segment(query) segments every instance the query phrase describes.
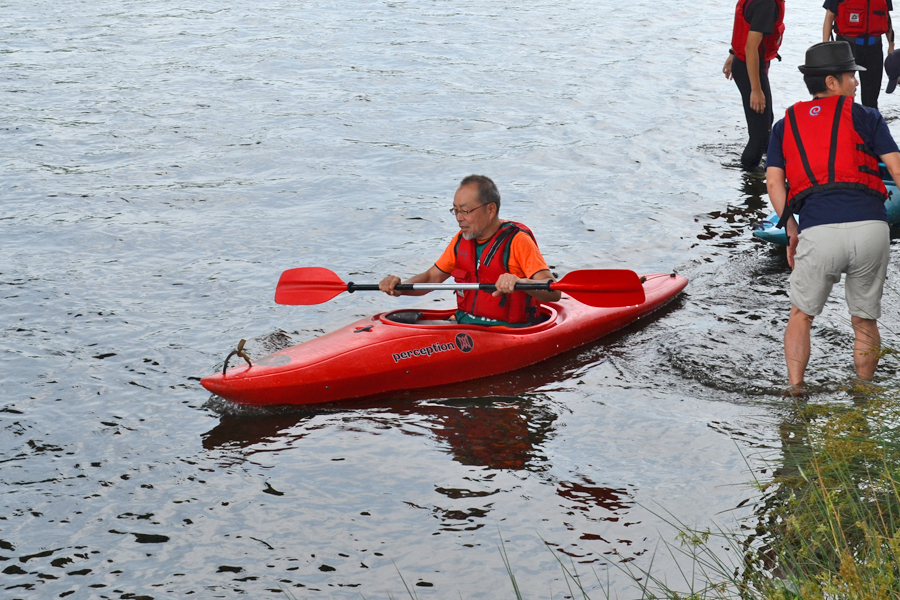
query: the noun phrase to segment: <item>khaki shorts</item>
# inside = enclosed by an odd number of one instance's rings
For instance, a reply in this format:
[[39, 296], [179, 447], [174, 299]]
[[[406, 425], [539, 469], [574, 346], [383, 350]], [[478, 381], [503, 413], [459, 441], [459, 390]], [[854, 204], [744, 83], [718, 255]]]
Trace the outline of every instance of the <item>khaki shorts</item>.
[[878, 319], [881, 315], [881, 300], [890, 252], [890, 229], [885, 221], [870, 220], [866, 221], [815, 226], [801, 231], [795, 261], [795, 266], [790, 278], [790, 299], [792, 304], [807, 315], [816, 316], [821, 313], [835, 283], [840, 282], [842, 273], [846, 273], [845, 288], [846, 301], [851, 315], [867, 319]]

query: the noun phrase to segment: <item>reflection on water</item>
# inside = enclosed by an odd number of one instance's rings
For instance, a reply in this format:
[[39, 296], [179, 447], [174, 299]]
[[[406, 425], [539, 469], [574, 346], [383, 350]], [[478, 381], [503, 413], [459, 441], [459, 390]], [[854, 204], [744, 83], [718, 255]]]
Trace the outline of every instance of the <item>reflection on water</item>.
[[[236, 451], [248, 458], [257, 452], [274, 451], [291, 445], [305, 437], [304, 431], [319, 413], [341, 419], [347, 427], [367, 423], [378, 429], [396, 428], [406, 435], [420, 436], [425, 430], [461, 465], [484, 467], [491, 470], [524, 470], [539, 472], [546, 470], [546, 457], [539, 452], [553, 432], [553, 424], [557, 417], [548, 398], [540, 396], [459, 399], [440, 401], [377, 403], [377, 410], [363, 411], [358, 408], [318, 411], [285, 409], [281, 410], [263, 409], [250, 414], [223, 414], [215, 427], [202, 436], [204, 449], [213, 450]], [[209, 406], [214, 407], [216, 401], [210, 401]]]
[[[245, 414], [222, 414], [217, 425], [202, 435], [202, 446], [208, 450], [241, 450], [245, 452], [252, 452], [255, 446], [262, 445], [284, 435], [289, 435], [288, 432], [310, 418], [290, 413], [269, 415], [263, 414]], [[290, 439], [299, 439], [296, 435], [292, 435]], [[213, 409], [213, 402], [206, 403]]]
[[725, 248], [737, 248], [748, 235], [748, 228], [768, 214], [769, 210], [765, 180], [765, 176], [761, 173], [742, 173], [741, 178], [742, 182], [741, 191], [745, 198], [743, 204], [739, 205], [729, 204], [724, 211], [714, 211], [704, 215], [704, 219], [713, 220], [703, 225], [704, 232], [697, 235], [697, 239], [707, 241], [712, 240], [714, 246]]
[[[410, 507], [427, 512], [437, 520], [436, 533], [476, 531], [491, 523], [497, 496], [509, 492], [508, 483], [497, 472], [527, 471], [555, 488], [561, 510], [580, 519], [567, 519], [566, 527], [585, 543], [600, 542], [607, 548], [602, 554], [629, 555], [631, 560], [647, 551], [643, 545], [633, 548], [633, 540], [603, 536], [592, 524], [615, 523], [627, 518], [634, 501], [629, 490], [604, 486], [583, 475], [575, 474], [573, 480], [559, 480], [553, 471], [544, 450], [554, 437], [558, 410], [565, 410], [543, 394], [528, 394], [515, 397], [480, 397], [434, 401], [379, 403], [376, 410], [349, 409], [303, 410], [258, 410], [251, 414], [223, 414], [218, 424], [202, 436], [204, 449], [221, 451], [221, 466], [232, 466], [243, 460], [260, 461], [260, 453], [280, 452], [297, 445], [313, 430], [320, 428], [317, 418], [325, 415], [346, 430], [378, 432], [393, 430], [412, 437], [428, 435], [459, 464], [478, 468], [452, 486], [436, 485], [433, 491], [450, 503], [444, 506], [439, 497], [433, 497], [427, 505], [407, 502]], [[549, 546], [583, 563], [602, 562], [601, 554], [579, 545], [548, 542]], [[277, 493], [270, 487], [265, 493]]]
[[440, 404], [422, 403], [416, 404], [416, 413], [429, 417], [423, 423], [437, 439], [445, 442], [454, 460], [464, 465], [473, 465], [496, 469], [539, 471], [546, 458], [540, 455], [539, 450], [553, 431], [552, 427], [556, 417], [543, 402], [537, 404], [532, 398], [520, 397], [503, 400], [497, 398], [463, 401], [450, 401]]

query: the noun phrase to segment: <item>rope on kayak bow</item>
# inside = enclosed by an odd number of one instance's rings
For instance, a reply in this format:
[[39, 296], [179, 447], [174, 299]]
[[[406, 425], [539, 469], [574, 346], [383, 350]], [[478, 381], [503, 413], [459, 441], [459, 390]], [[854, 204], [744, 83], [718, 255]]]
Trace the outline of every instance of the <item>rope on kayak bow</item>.
[[252, 363], [250, 358], [247, 353], [245, 353], [243, 349], [246, 342], [246, 339], [241, 339], [236, 349], [231, 351], [227, 356], [224, 363], [222, 372], [223, 376], [225, 375], [228, 365], [230, 358], [235, 355], [244, 359], [247, 363], [248, 367], [252, 367]]
[[777, 225], [777, 222], [766, 219], [762, 220], [753, 222], [750, 226], [752, 231], [757, 231], [765, 229], [769, 226], [773, 226]]

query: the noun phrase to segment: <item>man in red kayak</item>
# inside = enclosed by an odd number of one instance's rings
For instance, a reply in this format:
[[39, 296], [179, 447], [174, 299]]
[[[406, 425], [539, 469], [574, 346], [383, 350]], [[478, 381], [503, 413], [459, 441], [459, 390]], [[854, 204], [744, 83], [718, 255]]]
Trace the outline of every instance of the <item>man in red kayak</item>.
[[[770, 200], [787, 228], [789, 243], [786, 257], [793, 271], [790, 277], [791, 310], [784, 339], [785, 353], [792, 396], [803, 394], [804, 375], [810, 355], [810, 335], [813, 318], [821, 313], [833, 287], [846, 273], [845, 296], [855, 334], [854, 359], [858, 379], [869, 381], [873, 376], [880, 358], [880, 336], [877, 321], [881, 313], [881, 301], [890, 251], [890, 235], [885, 206], [886, 189], [879, 172], [879, 160], [883, 162], [896, 184], [900, 185], [900, 151], [879, 111], [853, 102], [858, 84], [855, 72], [863, 69], [856, 61], [847, 41], [817, 43], [806, 51], [806, 64], [799, 67], [813, 100], [795, 103], [773, 129], [767, 155], [767, 186]], [[802, 216], [798, 224], [793, 215]]]
[[[495, 283], [497, 289], [493, 294], [474, 290], [458, 291], [456, 319], [460, 324], [520, 327], [535, 323], [540, 302], [558, 301], [562, 295], [559, 291], [537, 290], [515, 291], [515, 284], [522, 282], [542, 282], [553, 278], [529, 228], [519, 223], [499, 219], [500, 195], [494, 182], [486, 176], [470, 175], [462, 180], [455, 194], [451, 212], [456, 218], [460, 229], [439, 259], [426, 271], [408, 279], [402, 283], [441, 283], [452, 276], [459, 283]], [[398, 291], [393, 288], [402, 281], [397, 276], [389, 275], [380, 282], [379, 288], [389, 295], [424, 295], [426, 291]]]

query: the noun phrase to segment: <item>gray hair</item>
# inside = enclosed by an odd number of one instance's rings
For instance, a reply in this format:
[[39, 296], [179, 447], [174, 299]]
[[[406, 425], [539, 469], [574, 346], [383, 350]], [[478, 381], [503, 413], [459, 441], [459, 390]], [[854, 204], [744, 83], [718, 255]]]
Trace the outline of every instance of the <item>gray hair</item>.
[[466, 177], [461, 181], [459, 187], [475, 183], [478, 187], [478, 197], [481, 204], [495, 204], [499, 213], [501, 201], [501, 197], [496, 185], [491, 179], [486, 176], [473, 174]]

